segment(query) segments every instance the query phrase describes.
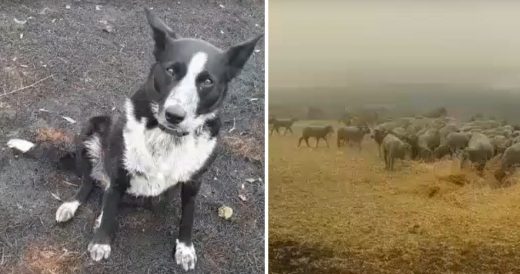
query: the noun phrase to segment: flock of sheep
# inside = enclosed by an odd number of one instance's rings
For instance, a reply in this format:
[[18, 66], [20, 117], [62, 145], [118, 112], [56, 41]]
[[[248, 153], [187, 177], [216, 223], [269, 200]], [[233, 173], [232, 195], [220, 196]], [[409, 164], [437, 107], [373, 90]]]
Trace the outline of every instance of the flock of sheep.
[[[369, 135], [377, 144], [379, 148], [379, 155], [384, 159], [386, 169], [393, 170], [395, 159], [408, 159], [429, 162], [446, 157], [457, 157], [460, 161], [461, 168], [468, 162], [474, 164], [479, 172], [482, 172], [487, 162], [494, 157], [500, 157], [501, 165], [494, 175], [500, 182], [520, 161], [520, 127], [510, 125], [493, 120], [480, 119], [467, 122], [458, 121], [444, 114], [439, 117], [420, 116], [416, 117], [403, 117], [372, 125], [356, 122], [352, 123], [351, 119], [344, 121], [347, 126], [337, 128], [337, 146], [339, 147], [345, 144], [356, 145], [361, 151], [361, 144], [365, 135]], [[316, 138], [316, 148], [321, 139], [329, 146], [327, 137], [335, 132], [331, 125], [326, 126], [310, 126], [304, 127], [298, 142], [298, 148], [304, 140], [309, 147], [308, 139]], [[271, 135], [275, 132], [280, 133], [280, 129], [284, 129], [284, 136], [288, 131], [292, 133], [291, 127], [298, 120], [294, 119], [282, 119], [272, 118], [268, 121], [271, 125]]]

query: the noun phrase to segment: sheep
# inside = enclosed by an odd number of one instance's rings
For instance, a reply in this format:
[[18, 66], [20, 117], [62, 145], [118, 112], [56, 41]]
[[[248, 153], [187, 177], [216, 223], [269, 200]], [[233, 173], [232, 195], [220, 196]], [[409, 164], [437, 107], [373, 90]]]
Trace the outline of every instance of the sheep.
[[440, 143], [443, 144], [445, 143], [446, 138], [448, 134], [454, 132], [458, 132], [459, 130], [457, 126], [453, 124], [448, 124], [443, 127], [439, 129]]
[[384, 137], [390, 132], [383, 127], [377, 127], [372, 130], [371, 136], [374, 140], [378, 146], [378, 154], [380, 158], [381, 156], [381, 148]]
[[453, 154], [457, 152], [466, 148], [468, 144], [469, 140], [471, 136], [470, 134], [459, 132], [453, 132], [451, 133], [450, 133], [446, 136], [445, 143], [448, 147], [450, 149], [450, 153]]
[[433, 155], [435, 159], [440, 159], [445, 156], [447, 155], [451, 155], [449, 156], [452, 157], [452, 153], [448, 145], [444, 144], [443, 144], [439, 146], [433, 151]]
[[382, 144], [384, 160], [385, 160], [385, 168], [388, 170], [394, 170], [394, 163], [395, 159], [399, 159], [403, 160], [403, 159], [411, 157], [411, 147], [409, 143], [404, 142], [394, 135], [392, 134], [387, 134], [384, 138]]
[[359, 150], [361, 150], [361, 144], [363, 139], [365, 135], [366, 134], [370, 133], [370, 131], [367, 126], [346, 126], [348, 127], [343, 127], [338, 129], [337, 132], [337, 146], [340, 147], [344, 143], [352, 144], [351, 143], [351, 142], [355, 144], [359, 147]]
[[438, 130], [430, 129], [428, 130], [418, 136], [417, 142], [418, 150], [418, 154], [420, 158], [427, 161], [432, 160], [433, 156], [433, 152], [440, 144], [440, 138]]
[[327, 135], [332, 134], [334, 131], [332, 127], [333, 126], [327, 125], [329, 126], [309, 126], [304, 128], [302, 132], [302, 136], [300, 138], [298, 143], [298, 147], [300, 147], [302, 141], [305, 140], [306, 143], [308, 147], [310, 146], [308, 142], [308, 138], [312, 137], [316, 138], [316, 147], [318, 147], [319, 141], [320, 139], [324, 139], [327, 145], [328, 148], [329, 146], [327, 139], [326, 140]]
[[492, 158], [494, 154], [494, 148], [489, 137], [481, 133], [473, 133], [469, 141], [467, 147], [463, 152], [461, 161], [460, 166], [462, 170], [464, 164], [466, 160], [470, 160], [472, 163], [476, 163], [478, 172], [483, 170], [485, 166], [486, 162]]
[[497, 135], [492, 138], [491, 137], [491, 142], [493, 145], [495, 149], [495, 155], [498, 155], [504, 153], [505, 150], [512, 144], [512, 140], [511, 140], [504, 136], [500, 135]]
[[467, 147], [470, 138], [470, 134], [463, 132], [452, 132], [447, 135], [445, 139], [433, 152], [434, 158], [439, 159], [449, 154], [452, 159], [453, 155], [463, 150]]
[[280, 119], [272, 118], [271, 122], [273, 126], [272, 126], [270, 134], [272, 134], [276, 129], [276, 131], [279, 135], [279, 128], [285, 128], [284, 135], [289, 131], [292, 133], [293, 133], [292, 128], [293, 123], [297, 121], [298, 120], [293, 118], [289, 119]]
[[520, 143], [520, 136], [517, 136], [511, 139], [512, 144]]
[[393, 129], [392, 128], [391, 133], [394, 135], [399, 138], [402, 138], [408, 135], [408, 133], [405, 128], [401, 127], [397, 127]]
[[520, 143], [517, 143], [507, 148], [504, 152], [501, 158], [501, 164], [500, 168], [496, 171], [494, 175], [497, 180], [502, 181], [505, 176], [506, 176], [508, 171], [510, 171], [516, 166], [520, 164]]

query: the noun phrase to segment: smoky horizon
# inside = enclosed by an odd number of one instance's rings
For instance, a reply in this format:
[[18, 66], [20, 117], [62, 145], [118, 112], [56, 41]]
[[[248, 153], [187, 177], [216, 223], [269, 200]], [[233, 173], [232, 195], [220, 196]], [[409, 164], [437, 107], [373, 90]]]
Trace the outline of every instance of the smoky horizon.
[[285, 89], [321, 87], [330, 88], [356, 87], [369, 93], [388, 91], [387, 86], [403, 85], [426, 86], [439, 85], [465, 91], [468, 86], [480, 90], [496, 90], [518, 92], [520, 85], [520, 37], [516, 30], [520, 24], [520, 3], [509, 1], [398, 1], [373, 1], [369, 3], [359, 1], [331, 2], [323, 3], [312, 1], [271, 1], [269, 7], [270, 22], [269, 27], [269, 83], [271, 94], [276, 95]]

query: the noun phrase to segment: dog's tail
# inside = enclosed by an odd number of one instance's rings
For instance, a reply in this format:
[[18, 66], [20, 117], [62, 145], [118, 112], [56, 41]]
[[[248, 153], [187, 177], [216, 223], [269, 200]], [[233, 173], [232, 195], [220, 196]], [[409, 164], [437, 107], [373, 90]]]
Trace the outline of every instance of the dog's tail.
[[7, 146], [12, 149], [17, 153], [25, 157], [47, 162], [52, 164], [56, 163], [58, 168], [63, 170], [72, 171], [76, 172], [76, 156], [75, 152], [66, 151], [54, 144], [48, 143], [49, 142], [35, 143], [21, 139], [11, 139], [7, 142]]

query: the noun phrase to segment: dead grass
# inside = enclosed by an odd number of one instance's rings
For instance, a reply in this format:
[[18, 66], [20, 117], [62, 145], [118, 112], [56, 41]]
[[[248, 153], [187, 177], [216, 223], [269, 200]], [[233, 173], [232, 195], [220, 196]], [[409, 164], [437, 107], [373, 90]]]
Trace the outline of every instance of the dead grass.
[[258, 161], [263, 162], [263, 147], [256, 138], [247, 136], [228, 135], [223, 137], [223, 144], [227, 147], [235, 154], [250, 160]]
[[80, 254], [76, 252], [72, 252], [65, 249], [50, 245], [41, 243], [30, 245], [24, 252], [21, 264], [12, 269], [12, 273], [40, 273], [45, 274], [68, 273], [76, 273], [80, 269], [79, 265], [80, 261]]
[[71, 133], [64, 132], [64, 131], [53, 128], [41, 128], [37, 130], [36, 137], [36, 141], [41, 142], [49, 142], [54, 144], [67, 143], [71, 143], [73, 139], [73, 137]]
[[386, 171], [382, 160], [378, 159], [376, 148], [372, 141], [367, 139], [361, 152], [347, 148], [296, 148], [298, 134], [289, 137], [271, 136], [269, 148], [269, 232], [270, 250], [279, 257], [286, 259], [277, 261], [270, 255], [270, 264], [275, 268], [288, 263], [287, 258], [279, 254], [285, 252], [283, 246], [275, 243], [293, 242], [303, 246], [315, 246], [319, 250], [332, 250], [333, 255], [314, 258], [310, 264], [334, 264], [340, 273], [401, 273], [418, 272], [499, 273], [520, 271], [520, 212], [518, 174], [508, 178], [510, 187], [504, 187], [494, 179], [493, 170], [497, 163], [491, 163], [482, 176], [468, 168], [461, 171], [456, 161], [446, 160], [433, 163], [397, 162], [395, 172]]

